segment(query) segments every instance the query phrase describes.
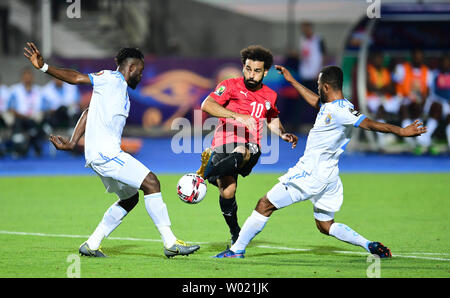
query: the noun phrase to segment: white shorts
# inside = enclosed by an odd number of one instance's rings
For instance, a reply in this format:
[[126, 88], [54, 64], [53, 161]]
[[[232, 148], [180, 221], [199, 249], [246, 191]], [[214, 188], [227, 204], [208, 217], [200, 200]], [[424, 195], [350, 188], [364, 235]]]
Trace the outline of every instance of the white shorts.
[[343, 187], [340, 178], [333, 182], [325, 183], [319, 181], [310, 176], [306, 175], [305, 177], [300, 178], [301, 180], [295, 183], [287, 183], [279, 182], [267, 193], [267, 197], [272, 204], [278, 209], [283, 208], [292, 204], [307, 200], [311, 201], [314, 207], [315, 216], [318, 220], [325, 221], [333, 219], [334, 213], [339, 210], [343, 202]]
[[99, 162], [93, 161], [89, 165], [100, 177], [106, 189], [110, 193], [116, 193], [120, 200], [124, 200], [129, 198], [137, 193], [143, 181], [150, 171], [147, 167], [129, 154], [125, 152], [120, 152], [117, 156], [106, 161]]

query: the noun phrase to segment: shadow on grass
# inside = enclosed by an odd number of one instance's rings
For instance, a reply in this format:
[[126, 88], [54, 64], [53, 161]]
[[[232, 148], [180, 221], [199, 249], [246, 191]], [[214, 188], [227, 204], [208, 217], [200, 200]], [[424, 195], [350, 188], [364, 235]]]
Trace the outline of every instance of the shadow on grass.
[[108, 256], [117, 256], [121, 255], [130, 256], [155, 257], [165, 257], [162, 245], [161, 248], [149, 247], [143, 250], [142, 245], [132, 245], [128, 244], [126, 245], [113, 245], [106, 247], [102, 247], [102, 251]]

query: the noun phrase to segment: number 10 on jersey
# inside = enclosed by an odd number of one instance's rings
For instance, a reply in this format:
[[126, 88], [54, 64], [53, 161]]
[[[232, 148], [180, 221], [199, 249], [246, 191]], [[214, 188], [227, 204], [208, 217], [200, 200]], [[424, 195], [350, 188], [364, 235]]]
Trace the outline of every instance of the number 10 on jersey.
[[254, 102], [253, 101], [250, 105], [252, 106], [252, 109], [251, 116], [253, 116], [257, 118], [260, 118], [262, 114], [264, 107], [264, 105], [260, 103]]

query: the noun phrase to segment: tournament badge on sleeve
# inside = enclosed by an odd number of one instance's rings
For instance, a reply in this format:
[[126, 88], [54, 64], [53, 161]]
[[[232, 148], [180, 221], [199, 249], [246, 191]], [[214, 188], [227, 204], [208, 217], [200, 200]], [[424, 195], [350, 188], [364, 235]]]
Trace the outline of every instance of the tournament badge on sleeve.
[[225, 85], [224, 87], [223, 85], [219, 87], [214, 93], [219, 96], [221, 96], [224, 92], [226, 88], [225, 89]]

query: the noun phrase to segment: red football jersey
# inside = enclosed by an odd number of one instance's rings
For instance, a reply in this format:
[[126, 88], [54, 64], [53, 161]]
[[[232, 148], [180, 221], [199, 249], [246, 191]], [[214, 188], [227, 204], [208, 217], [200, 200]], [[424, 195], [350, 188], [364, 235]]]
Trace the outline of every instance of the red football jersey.
[[212, 149], [228, 143], [246, 143], [250, 142], [259, 144], [262, 136], [264, 118], [269, 120], [277, 117], [279, 112], [276, 106], [277, 93], [265, 85], [260, 89], [254, 92], [247, 89], [244, 83], [243, 77], [239, 77], [225, 80], [218, 85], [214, 91], [210, 95], [216, 102], [228, 109], [237, 113], [249, 115], [253, 116], [257, 123], [257, 129], [256, 133], [250, 133], [247, 127], [235, 120], [230, 118], [219, 118], [219, 124], [216, 129], [212, 143]]

